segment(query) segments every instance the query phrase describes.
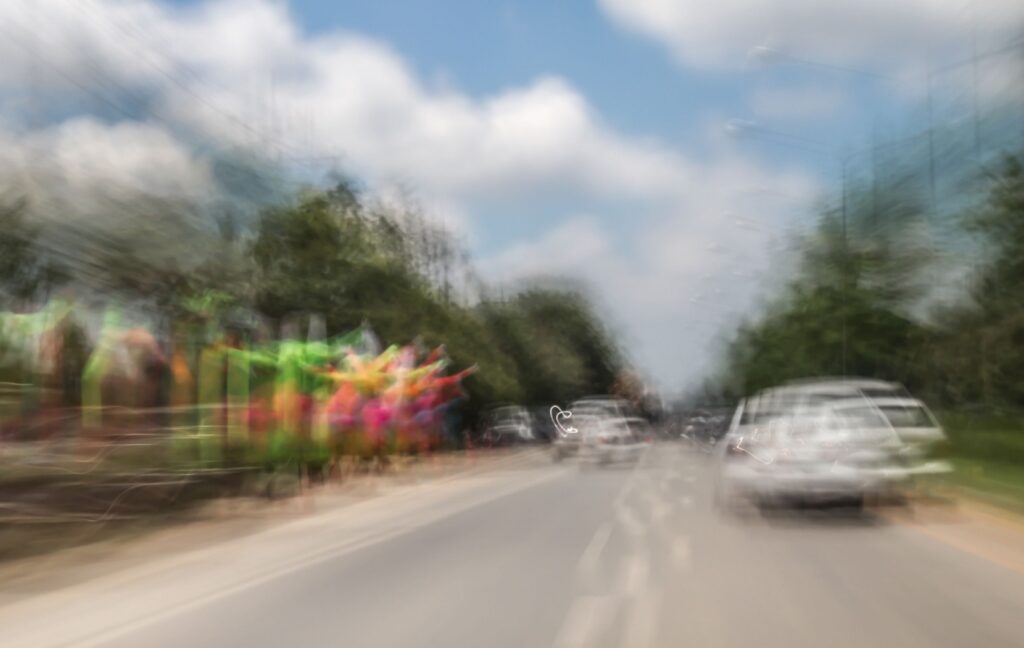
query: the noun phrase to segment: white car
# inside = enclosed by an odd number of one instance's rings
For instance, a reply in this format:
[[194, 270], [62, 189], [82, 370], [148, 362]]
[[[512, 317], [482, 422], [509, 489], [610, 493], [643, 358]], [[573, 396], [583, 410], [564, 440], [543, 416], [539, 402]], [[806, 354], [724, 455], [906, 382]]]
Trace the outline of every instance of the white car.
[[872, 398], [879, 397], [910, 397], [904, 386], [899, 383], [874, 379], [853, 377], [837, 377], [835, 378], [818, 378], [788, 381], [780, 389], [790, 389], [812, 394], [816, 393], [824, 395], [839, 393], [844, 393]]
[[757, 397], [776, 411], [788, 411], [808, 409], [833, 401], [842, 400], [910, 397], [904, 387], [899, 383], [863, 378], [821, 378], [792, 381], [760, 392]]
[[556, 462], [571, 456], [579, 456], [582, 460], [604, 464], [616, 461], [632, 459], [639, 453], [643, 446], [637, 438], [627, 416], [628, 404], [623, 400], [605, 396], [596, 396], [576, 400], [570, 406], [571, 418], [566, 419], [553, 442], [553, 457]]
[[785, 409], [777, 399], [773, 399], [770, 394], [762, 393], [740, 401], [734, 413], [727, 431], [723, 437], [723, 441], [730, 437], [736, 437], [756, 435], [758, 430], [770, 422], [786, 414], [789, 410]]
[[648, 445], [638, 437], [628, 418], [605, 416], [591, 416], [580, 421], [581, 443], [580, 455], [582, 460], [603, 465], [614, 463], [635, 461]]
[[810, 409], [779, 414], [761, 421], [755, 426], [738, 427], [736, 432], [730, 432], [719, 447], [716, 499], [720, 504], [730, 504], [739, 499], [750, 499], [760, 504], [792, 502], [818, 502], [841, 501], [862, 505], [867, 495], [888, 495], [910, 477], [903, 460], [905, 447], [888, 422], [870, 402], [862, 398], [833, 401]]
[[491, 411], [484, 434], [485, 439], [496, 445], [534, 441], [534, 437], [532, 420], [527, 410], [520, 406], [502, 406]]
[[872, 398], [871, 402], [887, 420], [907, 448], [906, 452], [909, 471], [915, 476], [944, 474], [952, 472], [952, 466], [948, 461], [931, 458], [937, 448], [946, 441], [946, 436], [941, 426], [924, 403], [915, 398]]

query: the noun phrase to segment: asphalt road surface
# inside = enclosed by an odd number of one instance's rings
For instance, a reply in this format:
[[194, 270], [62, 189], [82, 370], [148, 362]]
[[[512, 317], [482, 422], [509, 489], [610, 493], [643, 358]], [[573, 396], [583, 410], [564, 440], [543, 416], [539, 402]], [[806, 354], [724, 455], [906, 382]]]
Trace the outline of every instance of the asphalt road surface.
[[0, 646], [66, 645], [134, 648], [330, 646], [362, 647], [433, 646], [448, 648], [654, 646], [1024, 646], [1024, 569], [1010, 557], [958, 541], [938, 526], [908, 524], [877, 513], [836, 510], [770, 515], [723, 515], [712, 508], [707, 458], [675, 444], [653, 445], [636, 465], [604, 468], [554, 463], [540, 451], [518, 455], [485, 471], [407, 488], [350, 506], [310, 516], [255, 534], [0, 607]]

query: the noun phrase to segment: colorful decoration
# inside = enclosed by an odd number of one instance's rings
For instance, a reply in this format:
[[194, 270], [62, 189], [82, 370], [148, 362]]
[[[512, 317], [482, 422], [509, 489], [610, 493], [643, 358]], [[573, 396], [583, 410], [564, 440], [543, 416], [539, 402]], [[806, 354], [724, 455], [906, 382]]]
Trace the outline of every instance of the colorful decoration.
[[[146, 328], [124, 326], [120, 310], [109, 308], [81, 374], [81, 429], [101, 432], [120, 427], [116, 421], [134, 421], [138, 410], [159, 412], [165, 428], [174, 432], [177, 460], [213, 465], [231, 456], [273, 462], [353, 454], [371, 457], [393, 452], [419, 452], [436, 447], [445, 430], [452, 405], [465, 397], [460, 384], [476, 367], [448, 375], [449, 361], [443, 346], [428, 351], [417, 343], [380, 349], [379, 342], [367, 324], [341, 336], [323, 340], [323, 326], [309, 328], [311, 339], [256, 343], [249, 334], [220, 328], [209, 313], [173, 325], [165, 347]], [[62, 348], [45, 333], [67, 321], [72, 311], [70, 304], [56, 301], [37, 314], [0, 314], [0, 366], [28, 366], [29, 374], [52, 373]], [[195, 310], [208, 310], [204, 301]]]

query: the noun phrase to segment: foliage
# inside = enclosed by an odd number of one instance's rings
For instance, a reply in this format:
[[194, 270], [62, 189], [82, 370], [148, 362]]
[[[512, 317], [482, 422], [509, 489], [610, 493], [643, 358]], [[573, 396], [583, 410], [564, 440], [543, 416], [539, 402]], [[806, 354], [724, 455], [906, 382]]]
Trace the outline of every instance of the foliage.
[[16, 301], [30, 301], [42, 297], [55, 287], [67, 281], [68, 271], [43, 251], [37, 243], [39, 228], [31, 224], [26, 217], [26, 202], [21, 199], [0, 204], [0, 295]]
[[[257, 322], [270, 324], [277, 336], [304, 336], [292, 323], [304, 319], [323, 321], [329, 334], [350, 330], [367, 321], [385, 343], [416, 342], [425, 347], [445, 346], [455, 372], [475, 364], [480, 370], [463, 383], [470, 397], [463, 405], [464, 421], [471, 426], [483, 409], [497, 402], [540, 403], [565, 402], [590, 393], [608, 393], [624, 362], [615, 344], [586, 300], [571, 290], [532, 288], [499, 304], [479, 296], [487, 293], [453, 234], [425, 217], [413, 201], [397, 204], [367, 201], [352, 182], [342, 181], [328, 191], [310, 190], [265, 208], [254, 220], [241, 217], [242, 207], [227, 206], [217, 215], [194, 212], [183, 201], [148, 199], [112, 205], [122, 226], [89, 228], [84, 221], [60, 233], [56, 241], [74, 240], [75, 280], [91, 295], [99, 295], [144, 312], [163, 334], [182, 324]], [[39, 251], [36, 242], [45, 225], [34, 224], [24, 202], [9, 202], [0, 212], [0, 291], [25, 302], [40, 298], [69, 277]]]
[[953, 306], [925, 309], [935, 262], [917, 201], [903, 196], [877, 198], [878, 188], [873, 188], [873, 199], [850, 200], [853, 205], [872, 205], [850, 213], [850, 228], [843, 228], [834, 212], [823, 213], [815, 232], [801, 241], [799, 272], [759, 318], [741, 325], [727, 348], [723, 384], [736, 396], [793, 378], [821, 375], [869, 376], [900, 381], [912, 390], [948, 407], [971, 403], [1024, 405], [1024, 169], [1017, 158], [1007, 158], [998, 171], [987, 175], [974, 188], [977, 200], [968, 200], [960, 231], [976, 236], [984, 261], [975, 265], [971, 289]]
[[321, 313], [331, 330], [346, 330], [367, 319], [384, 340], [419, 340], [428, 346], [445, 343], [456, 368], [476, 363], [481, 370], [465, 383], [471, 399], [467, 411], [471, 422], [485, 404], [497, 402], [549, 403], [567, 401], [585, 394], [607, 392], [622, 361], [610, 336], [603, 330], [594, 311], [579, 294], [532, 288], [503, 303], [462, 304], [451, 300], [448, 280], [457, 274], [455, 244], [425, 223], [418, 211], [398, 211], [379, 205], [367, 209], [351, 186], [341, 185], [332, 191], [304, 196], [296, 205], [268, 210], [257, 224], [251, 250], [255, 268], [255, 307], [275, 319], [297, 312]]

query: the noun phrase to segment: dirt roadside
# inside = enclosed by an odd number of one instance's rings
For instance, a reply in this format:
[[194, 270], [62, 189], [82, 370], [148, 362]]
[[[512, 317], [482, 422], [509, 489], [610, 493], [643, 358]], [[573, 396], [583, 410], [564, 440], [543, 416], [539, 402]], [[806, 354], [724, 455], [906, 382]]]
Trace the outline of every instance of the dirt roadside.
[[957, 489], [944, 489], [938, 494], [911, 502], [909, 506], [887, 510], [883, 515], [887, 520], [903, 525], [942, 543], [1024, 575], [1024, 516], [1016, 511], [996, 506]]
[[254, 534], [278, 524], [347, 506], [399, 490], [490, 470], [512, 467], [537, 460], [541, 450], [537, 448], [503, 449], [440, 454], [417, 461], [400, 462], [386, 473], [353, 476], [340, 483], [335, 482], [304, 488], [295, 496], [277, 500], [249, 497], [215, 499], [182, 512], [140, 521], [113, 529], [96, 529], [94, 536], [85, 535], [81, 543], [54, 551], [0, 563], [0, 605], [29, 596], [81, 583], [112, 572], [142, 565], [154, 559], [166, 558]]

